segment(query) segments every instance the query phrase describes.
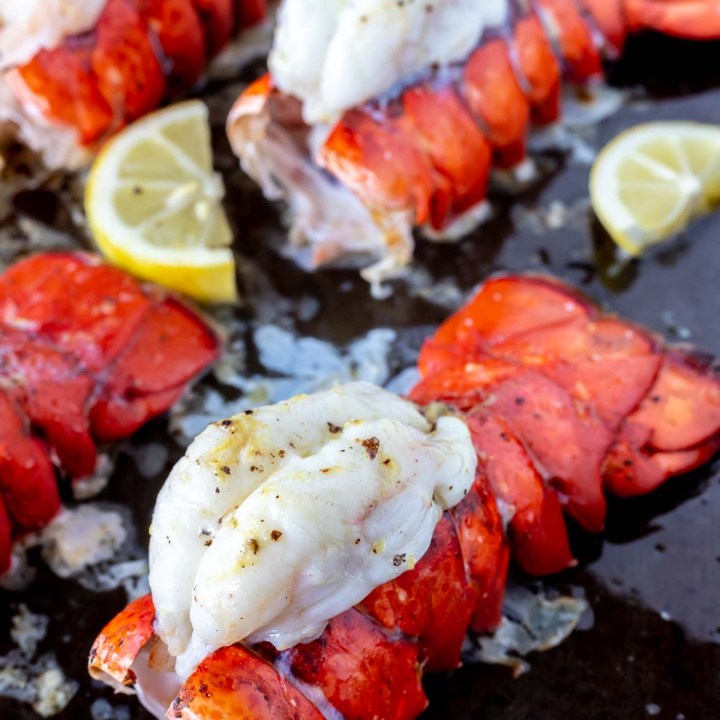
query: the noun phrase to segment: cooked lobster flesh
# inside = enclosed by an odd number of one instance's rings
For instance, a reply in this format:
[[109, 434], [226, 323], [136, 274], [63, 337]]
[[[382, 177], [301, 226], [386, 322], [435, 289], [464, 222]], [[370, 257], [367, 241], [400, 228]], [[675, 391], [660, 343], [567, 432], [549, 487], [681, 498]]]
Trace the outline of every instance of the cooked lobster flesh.
[[96, 466], [97, 444], [125, 438], [176, 402], [192, 379], [202, 372], [218, 355], [219, 338], [195, 312], [161, 290], [141, 285], [123, 272], [102, 263], [90, 255], [75, 253], [37, 254], [14, 265], [0, 275], [0, 409], [2, 433], [0, 440], [0, 574], [8, 570], [12, 538], [25, 530], [40, 528], [49, 522], [60, 508], [56, 470], [76, 479], [92, 474]]
[[[422, 672], [457, 668], [465, 631], [490, 632], [499, 622], [509, 554], [530, 574], [553, 574], [574, 564], [563, 517], [565, 511], [590, 532], [603, 530], [606, 491], [626, 497], [650, 492], [671, 477], [698, 467], [712, 457], [720, 442], [720, 380], [710, 360], [689, 349], [666, 347], [658, 336], [602, 311], [567, 286], [543, 277], [505, 276], [489, 280], [468, 304], [445, 322], [423, 348], [419, 363], [422, 379], [410, 394], [415, 403], [446, 403], [457, 409], [469, 428], [478, 459], [474, 484], [463, 500], [443, 513], [427, 551], [414, 567], [374, 589], [362, 602], [331, 619], [317, 639], [278, 650], [269, 643], [233, 643], [209, 653], [191, 672], [178, 674], [165, 642], [168, 617], [158, 624], [150, 595], [131, 604], [103, 629], [90, 652], [90, 673], [124, 692], [138, 691], [145, 705], [159, 718], [334, 718], [411, 720], [427, 706], [420, 682]], [[246, 431], [255, 420], [239, 416], [215, 425], [211, 435], [230, 434], [213, 455], [210, 435], [199, 443], [206, 456], [191, 455], [176, 477], [188, 483], [194, 463], [209, 463], [218, 478], [240, 478], [238, 466], [252, 462], [281, 462]], [[293, 447], [305, 448], [309, 437], [350, 431], [362, 420], [336, 426], [319, 399], [311, 422], [298, 423]], [[158, 544], [188, 543], [193, 539], [163, 535]], [[383, 439], [372, 445], [372, 461], [382, 460]], [[282, 416], [278, 405], [256, 411], [273, 418]], [[189, 579], [194, 604], [204, 590]], [[260, 563], [264, 549], [259, 541], [250, 548]], [[237, 588], [244, 597], [254, 597], [252, 586]], [[218, 542], [210, 527], [199, 535]], [[390, 401], [382, 394], [378, 407], [389, 407]], [[324, 512], [323, 497], [317, 497], [317, 509]], [[215, 493], [227, 491], [221, 479]], [[293, 583], [284, 592], [293, 597]], [[192, 621], [207, 621], [200, 613]]]
[[159, 106], [163, 98], [189, 89], [198, 81], [209, 60], [220, 51], [239, 28], [255, 24], [265, 16], [265, 0], [83, 0], [70, 6], [57, 0], [48, 3], [32, 1], [23, 8], [0, 10], [0, 119], [14, 122], [22, 140], [43, 153], [47, 164], [76, 166], [87, 161], [91, 150], [124, 125]]
[[[412, 259], [412, 229], [419, 226], [431, 238], [456, 239], [486, 215], [485, 197], [491, 168], [514, 169], [520, 177], [525, 172], [529, 126], [551, 124], [561, 117], [561, 81], [583, 86], [602, 78], [602, 56], [620, 52], [628, 34], [650, 29], [687, 38], [720, 38], [720, 20], [713, 0], [503, 0], [496, 2], [377, 3], [372, 9], [354, 5], [332, 10], [297, 0], [286, 0], [279, 11], [279, 24], [270, 63], [271, 74], [257, 81], [237, 101], [228, 119], [228, 137], [245, 170], [259, 182], [270, 199], [284, 198], [290, 205], [292, 220], [290, 239], [301, 262], [312, 267], [361, 253], [377, 262], [362, 272], [374, 284], [396, 273]], [[316, 29], [311, 53], [296, 26], [303, 12]]]

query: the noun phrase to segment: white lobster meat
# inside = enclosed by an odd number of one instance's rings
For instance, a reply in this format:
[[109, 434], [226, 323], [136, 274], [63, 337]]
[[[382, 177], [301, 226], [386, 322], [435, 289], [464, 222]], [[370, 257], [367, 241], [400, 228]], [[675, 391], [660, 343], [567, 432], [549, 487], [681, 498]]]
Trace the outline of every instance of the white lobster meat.
[[344, 111], [391, 89], [396, 83], [423, 72], [434, 65], [444, 65], [464, 59], [477, 44], [485, 28], [500, 25], [507, 13], [507, 0], [501, 0], [361, 0], [286, 0], [279, 10], [277, 29], [269, 66], [277, 85], [282, 91], [303, 100], [303, 117], [309, 124], [334, 121]]
[[377, 587], [407, 571], [426, 552], [443, 511], [459, 503], [472, 486], [477, 460], [466, 425], [455, 417], [441, 417], [432, 426], [413, 404], [369, 384], [356, 383], [251, 411], [212, 425], [201, 433], [172, 472], [158, 499], [153, 519], [150, 553], [150, 581], [157, 614], [158, 632], [176, 661], [176, 671], [183, 677], [216, 648], [244, 640], [255, 643], [269, 640], [279, 650], [319, 636], [328, 620], [352, 607]]
[[79, 34], [88, 30], [95, 25], [106, 3], [106, 0], [4, 0], [0, 7], [0, 71], [26, 63], [42, 49], [52, 50], [69, 36]]

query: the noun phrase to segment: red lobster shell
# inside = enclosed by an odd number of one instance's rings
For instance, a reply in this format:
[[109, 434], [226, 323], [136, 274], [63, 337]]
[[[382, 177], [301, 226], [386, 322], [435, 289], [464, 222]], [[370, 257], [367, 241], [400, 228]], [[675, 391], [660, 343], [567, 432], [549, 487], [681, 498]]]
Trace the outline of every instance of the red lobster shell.
[[[457, 668], [465, 630], [491, 631], [499, 622], [510, 549], [519, 566], [533, 575], [555, 573], [574, 564], [562, 512], [567, 512], [589, 531], [601, 531], [605, 515], [605, 491], [625, 496], [647, 493], [672, 476], [686, 472], [709, 460], [720, 442], [720, 381], [711, 365], [687, 350], [669, 349], [643, 329], [604, 313], [566, 286], [542, 277], [505, 276], [488, 281], [468, 304], [449, 319], [425, 345], [420, 358], [421, 381], [410, 395], [417, 403], [447, 402], [464, 412], [481, 462], [472, 492], [439, 522], [430, 548], [413, 570], [374, 590], [360, 605], [333, 619], [319, 639], [278, 653], [271, 645], [225, 647], [208, 656], [187, 679], [167, 711], [168, 718], [321, 718], [325, 706], [314, 704], [321, 696], [347, 720], [412, 720], [427, 706], [420, 682], [422, 672]], [[149, 669], [163, 673], [163, 646], [153, 629], [154, 609], [149, 595], [129, 606], [103, 629], [90, 653], [90, 673], [118, 688], [132, 689], [137, 680], [133, 665], [142, 651]], [[513, 510], [506, 534], [498, 512], [497, 497]]]
[[96, 442], [115, 441], [130, 435], [152, 418], [166, 411], [183, 393], [188, 383], [218, 357], [219, 339], [195, 312], [160, 290], [144, 287], [126, 274], [88, 255], [77, 253], [38, 254], [13, 266], [0, 276], [0, 544], [0, 574], [8, 568], [12, 535], [44, 526], [61, 507], [52, 456], [61, 471], [76, 479], [93, 473], [96, 463]]

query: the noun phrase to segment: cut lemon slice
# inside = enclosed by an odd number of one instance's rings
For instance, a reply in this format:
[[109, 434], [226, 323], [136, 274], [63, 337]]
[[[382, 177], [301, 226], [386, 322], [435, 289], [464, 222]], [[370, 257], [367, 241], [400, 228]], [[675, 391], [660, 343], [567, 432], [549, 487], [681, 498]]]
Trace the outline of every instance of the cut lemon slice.
[[635, 127], [620, 134], [600, 152], [592, 169], [590, 181], [591, 202], [598, 217], [618, 246], [631, 255], [639, 255], [649, 246], [683, 229], [693, 217], [708, 211], [720, 202], [720, 127], [688, 122], [653, 122]]
[[172, 106], [149, 115], [129, 126], [108, 142], [93, 163], [86, 186], [85, 207], [91, 231], [102, 254], [110, 261], [137, 276], [163, 285], [186, 294], [202, 302], [230, 302], [236, 299], [235, 268], [231, 249], [232, 233], [221, 206], [224, 190], [222, 180], [213, 170], [207, 108], [198, 100]]

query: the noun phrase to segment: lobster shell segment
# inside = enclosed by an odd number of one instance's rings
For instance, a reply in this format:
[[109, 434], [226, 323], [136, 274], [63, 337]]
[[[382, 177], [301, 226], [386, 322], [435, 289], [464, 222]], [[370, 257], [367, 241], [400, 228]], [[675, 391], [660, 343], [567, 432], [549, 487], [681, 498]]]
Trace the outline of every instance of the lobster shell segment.
[[193, 86], [199, 79], [206, 65], [207, 52], [205, 39], [206, 33], [200, 16], [189, 0], [138, 0], [138, 8], [151, 33], [156, 37], [169, 67], [166, 71], [167, 77], [168, 91], [172, 94], [180, 92], [184, 89]]
[[562, 508], [556, 492], [546, 485], [521, 443], [513, 434], [507, 424], [498, 415], [477, 413], [467, 420], [476, 446], [482, 448], [481, 459], [490, 489], [497, 499], [515, 508], [508, 527], [509, 539], [513, 554], [519, 564], [533, 575], [547, 575], [556, 573], [573, 565], [574, 561], [562, 516]]
[[239, 720], [322, 720], [323, 715], [301, 692], [285, 679], [264, 659], [249, 649], [239, 645], [220, 648], [203, 661], [188, 679], [168, 710], [167, 718], [194, 720], [233, 718]]
[[56, 454], [63, 467], [72, 477], [82, 477], [93, 473], [96, 463], [96, 447], [91, 435], [87, 414], [87, 407], [95, 385], [89, 373], [78, 367], [74, 359], [56, 349], [41, 338], [29, 336], [23, 331], [0, 326], [0, 387], [18, 406]]
[[109, 677], [117, 688], [132, 688], [138, 679], [131, 668], [140, 652], [154, 636], [153, 626], [155, 611], [151, 596], [146, 595], [129, 604], [103, 628], [90, 650], [88, 664], [89, 673], [93, 678], [106, 681]]
[[374, 590], [362, 603], [363, 609], [388, 629], [400, 629], [406, 636], [418, 638], [421, 659], [427, 662], [426, 668], [429, 672], [456, 669], [460, 663], [460, 653], [476, 600], [472, 587], [468, 581], [460, 542], [451, 514], [446, 512], [436, 528], [430, 547], [414, 568]]
[[496, 39], [484, 44], [471, 55], [465, 67], [462, 89], [464, 97], [470, 109], [486, 130], [488, 139], [493, 147], [496, 164], [502, 168], [513, 167], [523, 160], [526, 155], [527, 132], [530, 114], [530, 104], [520, 84], [510, 57], [510, 48], [504, 40]]
[[48, 253], [34, 255], [12, 266], [0, 276], [0, 323], [41, 335], [69, 354], [79, 359], [84, 366], [95, 372], [102, 370], [117, 356], [128, 343], [150, 306], [151, 300], [133, 278], [89, 255], [78, 253]]
[[699, 361], [689, 353], [680, 350], [665, 354], [662, 365], [654, 384], [634, 413], [629, 416], [628, 421], [649, 428], [647, 444], [657, 451], [679, 451], [700, 445], [714, 437], [720, 424], [720, 387], [716, 370]]
[[497, 502], [482, 472], [478, 472], [474, 485], [464, 500], [451, 511], [455, 521], [467, 575], [473, 591], [473, 609], [469, 628], [474, 632], [483, 633], [494, 631], [501, 623], [509, 560], [509, 549]]
[[353, 608], [330, 621], [321, 638], [310, 643], [298, 645], [286, 652], [293, 674], [304, 683], [318, 686], [332, 706], [347, 720], [364, 720], [369, 717], [381, 717], [390, 720], [413, 720], [427, 707], [427, 700], [421, 686], [421, 667], [418, 661], [418, 650], [415, 644], [399, 637], [391, 638], [373, 621]]
[[[2, 431], [0, 438], [0, 493], [5, 507], [16, 528], [23, 529], [35, 529], [43, 526], [51, 520], [60, 508], [59, 496], [55, 474], [45, 449], [41, 443], [30, 434], [26, 422], [19, 409], [4, 393], [0, 393], [0, 427]], [[0, 559], [0, 564], [7, 565], [9, 553]]]
[[99, 396], [89, 413], [94, 435], [102, 441], [118, 440], [133, 433], [149, 419], [167, 410], [183, 393], [187, 384], [216, 358], [218, 346], [217, 337], [205, 324], [198, 322], [197, 315], [175, 299], [167, 298], [151, 306], [125, 350], [104, 374]]

